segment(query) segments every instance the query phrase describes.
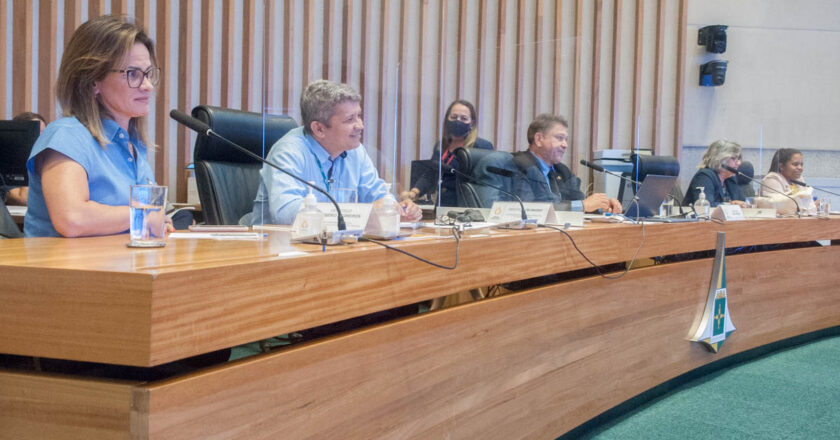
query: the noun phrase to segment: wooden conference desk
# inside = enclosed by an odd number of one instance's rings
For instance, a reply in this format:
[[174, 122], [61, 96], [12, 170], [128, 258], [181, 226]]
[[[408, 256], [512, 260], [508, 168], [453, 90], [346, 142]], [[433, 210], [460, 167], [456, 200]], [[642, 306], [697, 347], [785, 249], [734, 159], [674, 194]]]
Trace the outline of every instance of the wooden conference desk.
[[[0, 438], [519, 438], [553, 438], [639, 393], [697, 367], [749, 349], [798, 335], [840, 325], [840, 247], [826, 246], [727, 256], [727, 278], [732, 320], [737, 329], [716, 355], [687, 340], [691, 325], [703, 309], [710, 282], [712, 258], [634, 269], [618, 281], [592, 277], [564, 282], [429, 313], [249, 358], [155, 383], [130, 382], [0, 370]], [[0, 240], [0, 353], [148, 366], [472, 288], [588, 267], [563, 235], [549, 229], [463, 237], [458, 270], [445, 272], [369, 243], [333, 248], [298, 246], [305, 256], [285, 256], [273, 236], [262, 242], [170, 240], [165, 248], [149, 250], [126, 249], [124, 236], [77, 239]], [[727, 247], [840, 238], [840, 218], [826, 219], [789, 219], [647, 226], [639, 258], [713, 249], [717, 231], [725, 231]], [[641, 227], [629, 225], [591, 225], [571, 233], [581, 249], [599, 264], [630, 260], [641, 239]], [[455, 240], [436, 238], [396, 244], [402, 248], [439, 263], [453, 263]]]

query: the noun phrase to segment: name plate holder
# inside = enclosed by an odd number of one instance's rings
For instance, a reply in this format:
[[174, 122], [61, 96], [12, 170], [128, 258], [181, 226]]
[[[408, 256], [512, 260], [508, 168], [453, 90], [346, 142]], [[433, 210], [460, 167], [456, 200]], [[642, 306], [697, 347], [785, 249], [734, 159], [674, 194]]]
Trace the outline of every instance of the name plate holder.
[[740, 206], [732, 204], [721, 204], [714, 209], [711, 215], [711, 218], [723, 221], [738, 221], [747, 220]]
[[772, 208], [744, 208], [742, 209], [744, 216], [748, 219], [757, 219], [776, 218], [777, 214], [776, 209]]
[[[487, 221], [501, 227], [509, 227], [525, 229], [530, 229], [536, 227], [536, 223], [545, 224], [550, 220], [554, 220], [554, 211], [551, 203], [541, 203], [531, 202], [523, 203], [521, 207], [518, 202], [512, 202], [496, 201], [491, 207]], [[523, 220], [521, 212], [523, 205], [525, 209], [527, 220]]]

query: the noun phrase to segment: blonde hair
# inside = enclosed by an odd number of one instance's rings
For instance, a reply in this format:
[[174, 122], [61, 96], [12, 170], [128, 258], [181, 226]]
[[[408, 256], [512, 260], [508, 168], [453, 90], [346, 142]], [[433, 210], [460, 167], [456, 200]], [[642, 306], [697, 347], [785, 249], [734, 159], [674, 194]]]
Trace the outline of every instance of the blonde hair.
[[[117, 69], [135, 44], [140, 42], [148, 49], [152, 65], [157, 66], [153, 43], [142, 27], [125, 16], [104, 15], [90, 20], [78, 27], [71, 37], [63, 54], [56, 85], [56, 94], [64, 116], [74, 116], [84, 125], [103, 148], [110, 142], [103, 135], [101, 117], [113, 117], [99, 99], [94, 90], [95, 83], [104, 79], [113, 69]], [[129, 135], [137, 137], [146, 144], [145, 126], [146, 116], [131, 118], [129, 124]]]
[[739, 157], [741, 154], [741, 146], [734, 142], [723, 140], [719, 140], [712, 143], [705, 152], [697, 168], [709, 168], [717, 171], [720, 167], [723, 161], [731, 157]]

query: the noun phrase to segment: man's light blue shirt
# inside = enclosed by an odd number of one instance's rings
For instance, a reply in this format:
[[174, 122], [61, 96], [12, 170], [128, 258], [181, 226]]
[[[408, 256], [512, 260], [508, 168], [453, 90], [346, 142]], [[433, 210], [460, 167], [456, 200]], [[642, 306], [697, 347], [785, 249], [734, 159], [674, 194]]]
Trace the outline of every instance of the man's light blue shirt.
[[[309, 134], [305, 133], [302, 126], [290, 131], [273, 145], [266, 159], [276, 164], [287, 171], [325, 189], [340, 203], [353, 202], [351, 189], [355, 191], [359, 203], [370, 203], [383, 197], [386, 193], [384, 181], [380, 179], [374, 166], [363, 145], [348, 151], [342, 156], [337, 157], [333, 163], [328, 152]], [[309, 193], [309, 187], [287, 175], [267, 165], [263, 165], [261, 172], [261, 183], [255, 199], [251, 224], [292, 224], [300, 206], [301, 201]], [[318, 202], [329, 202], [328, 198], [319, 192], [312, 190]], [[333, 168], [330, 180], [329, 173], [331, 165]]]
[[[547, 164], [539, 157], [531, 151], [529, 149], [529, 153], [536, 159], [539, 166], [545, 178], [549, 188], [549, 191], [552, 192], [551, 187], [549, 173], [552, 167]], [[583, 211], [583, 206], [582, 201], [578, 200], [570, 200], [572, 211]], [[558, 198], [562, 195], [557, 194]]]
[[[35, 173], [35, 156], [48, 149], [52, 149], [66, 156], [80, 165], [87, 172], [88, 182], [89, 200], [105, 205], [116, 206], [129, 206], [129, 185], [154, 183], [154, 175], [146, 159], [146, 146], [137, 138], [130, 138], [128, 133], [111, 119], [102, 119], [103, 136], [111, 142], [103, 148], [84, 125], [76, 117], [66, 117], [55, 121], [47, 126], [36, 141], [26, 165], [29, 178], [29, 191], [24, 231], [26, 237], [60, 236], [53, 226], [44, 200], [41, 176]], [[129, 141], [133, 145], [136, 154], [132, 154], [129, 147]]]

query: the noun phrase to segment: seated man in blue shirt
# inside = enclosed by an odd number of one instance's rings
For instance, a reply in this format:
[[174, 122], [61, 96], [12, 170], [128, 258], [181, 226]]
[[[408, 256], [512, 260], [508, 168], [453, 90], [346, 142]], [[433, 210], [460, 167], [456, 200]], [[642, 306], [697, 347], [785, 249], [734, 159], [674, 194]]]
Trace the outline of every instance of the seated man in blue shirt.
[[558, 210], [593, 212], [598, 210], [614, 213], [622, 212], [621, 204], [616, 199], [610, 198], [602, 193], [595, 193], [586, 198], [580, 188], [580, 179], [572, 174], [569, 168], [561, 162], [568, 145], [568, 122], [561, 116], [550, 114], [542, 114], [537, 116], [529, 126], [527, 133], [529, 147], [527, 151], [513, 153], [513, 160], [516, 166], [524, 176], [516, 179], [515, 190], [524, 201], [552, 202]]
[[[301, 114], [304, 125], [290, 131], [273, 145], [266, 158], [291, 173], [324, 188], [339, 202], [353, 202], [352, 197], [354, 191], [359, 203], [371, 203], [380, 200], [386, 193], [386, 187], [361, 142], [364, 126], [362, 118], [361, 96], [349, 86], [326, 80], [317, 80], [307, 86], [301, 97]], [[271, 167], [263, 166], [261, 173], [261, 182], [255, 201], [250, 223], [257, 224], [292, 224], [302, 201], [309, 191], [309, 187]], [[402, 221], [418, 221], [422, 215], [420, 208], [411, 201], [401, 201]], [[329, 202], [323, 194], [313, 191], [319, 202]]]

